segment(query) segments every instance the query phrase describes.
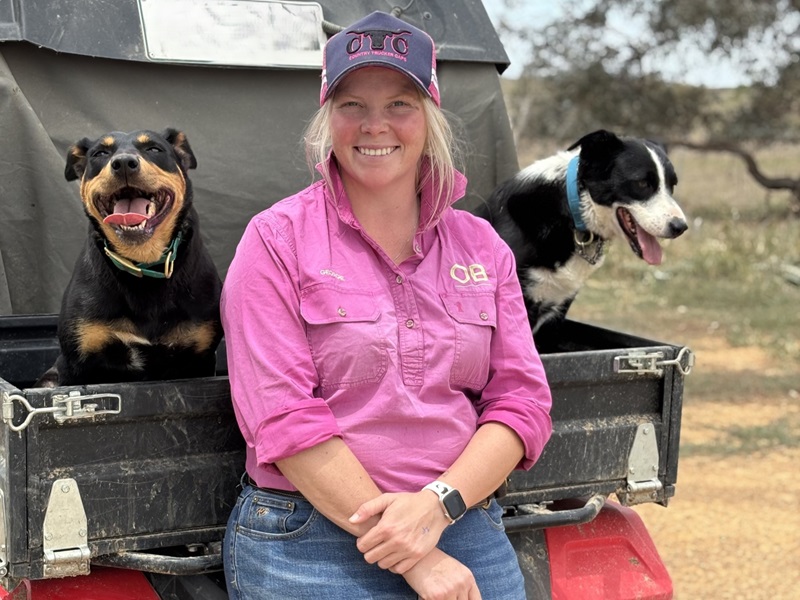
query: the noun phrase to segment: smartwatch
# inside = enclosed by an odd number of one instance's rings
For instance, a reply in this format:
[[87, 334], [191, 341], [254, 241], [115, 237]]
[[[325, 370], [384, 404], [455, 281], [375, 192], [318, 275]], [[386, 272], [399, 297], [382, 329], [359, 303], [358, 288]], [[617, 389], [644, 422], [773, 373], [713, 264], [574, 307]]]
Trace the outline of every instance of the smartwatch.
[[423, 487], [423, 490], [429, 490], [434, 492], [438, 497], [445, 516], [452, 524], [462, 517], [466, 512], [467, 508], [463, 499], [459, 491], [445, 483], [440, 481], [435, 481]]

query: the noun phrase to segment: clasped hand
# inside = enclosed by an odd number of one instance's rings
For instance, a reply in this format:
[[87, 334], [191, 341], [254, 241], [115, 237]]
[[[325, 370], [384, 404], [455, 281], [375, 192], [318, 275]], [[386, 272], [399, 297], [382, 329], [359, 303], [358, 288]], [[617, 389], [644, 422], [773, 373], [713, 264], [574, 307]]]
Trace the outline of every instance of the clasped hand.
[[360, 523], [376, 515], [381, 515], [378, 523], [357, 540], [357, 546], [367, 562], [401, 575], [410, 569], [436, 546], [442, 533], [449, 523], [443, 512], [435, 495], [428, 491], [424, 490], [416, 493], [386, 493], [361, 505], [350, 519], [350, 523]]
[[449, 523], [443, 512], [435, 495], [424, 490], [417, 493], [387, 493], [363, 504], [349, 520], [353, 523], [359, 523], [377, 515], [381, 515], [378, 523], [357, 540], [357, 546], [368, 562], [402, 575], [423, 600], [449, 600], [453, 599], [480, 600], [481, 596], [471, 571], [459, 562], [436, 548], [442, 533]]

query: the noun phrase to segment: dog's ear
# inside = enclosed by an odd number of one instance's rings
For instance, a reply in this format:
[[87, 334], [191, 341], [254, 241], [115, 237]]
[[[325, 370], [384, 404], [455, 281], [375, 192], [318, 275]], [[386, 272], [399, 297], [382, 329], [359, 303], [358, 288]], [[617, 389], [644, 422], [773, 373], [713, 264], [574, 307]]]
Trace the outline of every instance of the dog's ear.
[[624, 142], [615, 134], [605, 130], [599, 130], [581, 138], [573, 147], [580, 146], [580, 152], [581, 160], [585, 162], [593, 162], [601, 163], [609, 161], [624, 149]]
[[607, 177], [615, 159], [624, 148], [624, 142], [614, 133], [604, 130], [598, 130], [585, 136], [575, 143], [572, 148], [580, 146], [580, 175], [589, 177], [592, 172], [594, 177]]
[[568, 147], [566, 151], [569, 151], [582, 146], [588, 141], [595, 138], [601, 138], [610, 135], [608, 131], [601, 129], [585, 135]]
[[65, 172], [65, 177], [67, 181], [72, 181], [81, 178], [86, 169], [87, 157], [86, 155], [88, 150], [92, 145], [92, 141], [87, 138], [84, 138], [70, 146], [67, 152]]
[[569, 147], [568, 150], [572, 150], [579, 147], [581, 148], [581, 155], [583, 156], [587, 153], [591, 155], [599, 151], [606, 152], [617, 149], [621, 149], [623, 144], [619, 137], [612, 132], [601, 129], [585, 135]]
[[162, 134], [166, 141], [171, 144], [177, 155], [184, 170], [192, 169], [197, 167], [197, 162], [193, 152], [184, 133], [173, 128], [166, 128]]

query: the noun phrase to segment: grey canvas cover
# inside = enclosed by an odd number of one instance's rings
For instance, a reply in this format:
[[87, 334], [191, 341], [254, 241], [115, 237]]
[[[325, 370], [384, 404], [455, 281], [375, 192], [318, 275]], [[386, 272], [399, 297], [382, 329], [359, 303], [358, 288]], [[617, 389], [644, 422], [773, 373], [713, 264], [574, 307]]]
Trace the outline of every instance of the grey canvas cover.
[[[198, 159], [198, 168], [190, 172], [202, 233], [223, 279], [245, 226], [252, 216], [313, 181], [301, 143], [303, 129], [318, 106], [320, 72], [318, 68], [204, 66], [147, 60], [138, 41], [142, 28], [135, 5], [146, 0], [121, 0], [113, 3], [84, 0], [22, 0], [0, 4], [0, 314], [58, 313], [63, 292], [88, 229], [76, 182], [67, 182], [63, 174], [68, 146], [85, 136], [93, 139], [107, 132], [174, 127], [184, 131]], [[410, 2], [401, 17], [428, 31], [437, 43], [442, 106], [461, 124], [468, 151], [464, 170], [469, 180], [468, 194], [455, 207], [469, 210], [481, 202], [500, 181], [509, 177], [519, 168], [498, 74], [507, 66], [507, 57], [480, 2], [465, 0], [442, 2]], [[374, 10], [390, 10], [393, 4], [381, 1], [320, 2], [328, 33]]]

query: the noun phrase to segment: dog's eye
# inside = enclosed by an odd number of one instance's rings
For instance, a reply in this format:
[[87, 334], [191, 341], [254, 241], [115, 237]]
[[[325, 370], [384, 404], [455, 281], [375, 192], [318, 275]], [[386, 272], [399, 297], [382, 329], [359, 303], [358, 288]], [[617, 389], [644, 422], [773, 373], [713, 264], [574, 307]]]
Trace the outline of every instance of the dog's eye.
[[163, 150], [159, 147], [155, 146], [151, 146], [146, 149], [146, 152], [153, 153], [161, 153], [162, 151]]
[[638, 187], [642, 189], [646, 189], [649, 187], [649, 183], [647, 179], [641, 179], [637, 181], [637, 183]]
[[99, 158], [104, 157], [109, 155], [110, 153], [108, 150], [104, 149], [98, 149], [91, 153], [92, 158], [96, 158], [95, 157]]

